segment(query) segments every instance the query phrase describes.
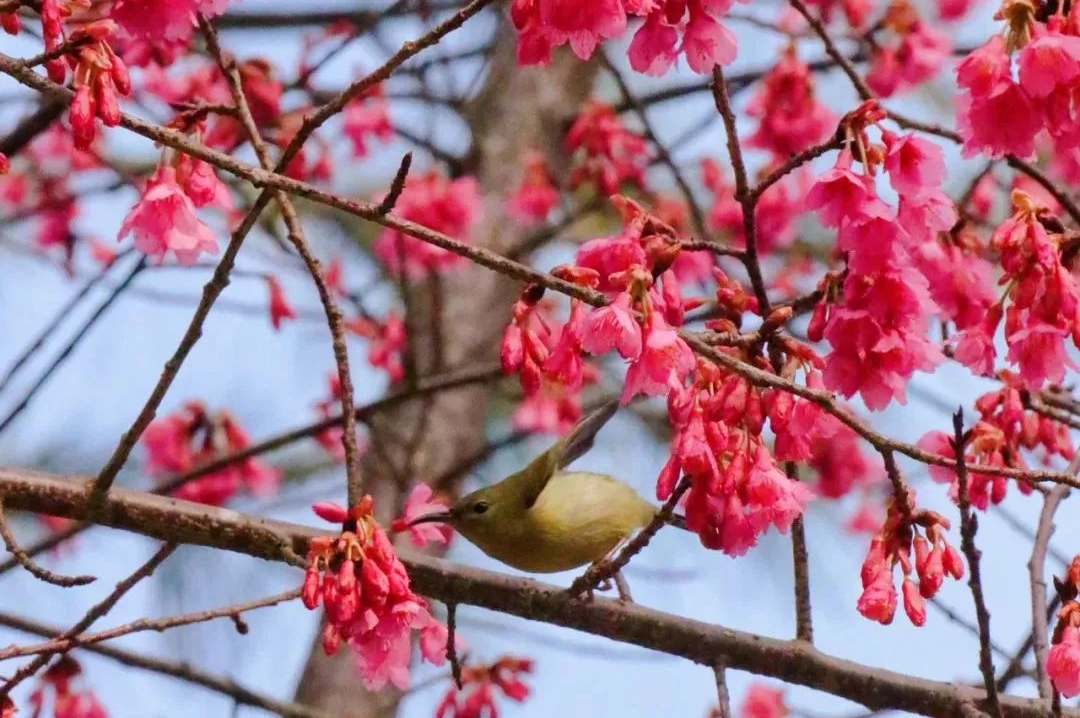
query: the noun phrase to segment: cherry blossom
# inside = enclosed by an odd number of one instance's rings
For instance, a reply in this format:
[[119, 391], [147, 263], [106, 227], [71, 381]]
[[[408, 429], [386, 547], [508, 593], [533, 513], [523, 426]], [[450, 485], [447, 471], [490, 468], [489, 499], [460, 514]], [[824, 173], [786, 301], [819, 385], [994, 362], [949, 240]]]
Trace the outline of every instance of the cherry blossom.
[[401, 690], [408, 688], [412, 633], [417, 631], [423, 659], [436, 665], [445, 663], [447, 629], [432, 617], [427, 602], [412, 591], [407, 573], [384, 530], [374, 519], [372, 498], [365, 496], [352, 510], [327, 502], [312, 507], [322, 519], [342, 524], [341, 535], [314, 538], [310, 541], [302, 593], [304, 605], [313, 610], [322, 604], [327, 618], [322, 640], [326, 654], [335, 654], [343, 642], [353, 651], [361, 680], [369, 690], [378, 690], [390, 683]]

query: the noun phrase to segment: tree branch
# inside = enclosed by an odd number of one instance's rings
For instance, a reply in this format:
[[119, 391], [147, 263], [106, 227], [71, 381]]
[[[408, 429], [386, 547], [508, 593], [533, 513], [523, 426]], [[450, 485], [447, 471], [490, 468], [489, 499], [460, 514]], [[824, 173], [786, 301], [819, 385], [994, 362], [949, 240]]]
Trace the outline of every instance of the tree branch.
[[[729, 668], [769, 676], [853, 700], [873, 709], [895, 709], [933, 716], [957, 713], [966, 701], [985, 706], [987, 699], [984, 691], [863, 666], [821, 652], [803, 642], [778, 640], [599, 597], [586, 605], [573, 599], [563, 588], [462, 566], [409, 552], [402, 557], [416, 591], [440, 601], [471, 605], [570, 628], [684, 658], [711, 667], [722, 657]], [[270, 560], [282, 560], [283, 549], [302, 554], [310, 538], [326, 533], [304, 526], [254, 517], [233, 511], [116, 488], [107, 496], [98, 514], [102, 524], [166, 540], [219, 548]], [[80, 519], [87, 514], [86, 477], [71, 479], [0, 468], [0, 492], [8, 496], [12, 507]], [[1046, 718], [1041, 701], [1005, 695], [1000, 702], [1004, 718]], [[1077, 718], [1075, 710], [1064, 714]]]

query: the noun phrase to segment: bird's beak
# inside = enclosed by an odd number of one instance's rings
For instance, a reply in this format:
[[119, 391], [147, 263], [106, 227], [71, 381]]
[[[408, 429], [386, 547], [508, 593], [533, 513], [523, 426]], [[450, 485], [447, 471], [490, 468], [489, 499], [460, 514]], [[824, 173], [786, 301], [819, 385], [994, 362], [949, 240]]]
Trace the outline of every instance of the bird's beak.
[[442, 511], [423, 515], [409, 522], [408, 526], [413, 526], [425, 523], [452, 523], [454, 517], [452, 511]]

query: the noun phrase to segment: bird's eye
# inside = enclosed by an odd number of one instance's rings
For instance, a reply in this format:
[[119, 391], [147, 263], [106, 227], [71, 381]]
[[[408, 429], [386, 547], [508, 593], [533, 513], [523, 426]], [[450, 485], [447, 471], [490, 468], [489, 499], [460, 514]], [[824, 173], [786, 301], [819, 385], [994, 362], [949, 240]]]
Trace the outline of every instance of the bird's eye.
[[489, 503], [481, 501], [473, 505], [473, 512], [476, 514], [484, 514], [489, 508]]

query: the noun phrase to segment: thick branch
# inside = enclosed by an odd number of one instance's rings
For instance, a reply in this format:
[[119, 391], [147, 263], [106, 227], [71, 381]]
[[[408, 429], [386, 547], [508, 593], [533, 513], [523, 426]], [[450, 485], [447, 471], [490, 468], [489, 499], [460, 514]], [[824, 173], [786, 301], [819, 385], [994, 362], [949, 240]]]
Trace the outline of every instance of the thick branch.
[[[598, 597], [586, 605], [573, 599], [563, 588], [457, 565], [429, 557], [409, 554], [403, 557], [416, 590], [440, 601], [467, 604], [582, 631], [680, 657], [712, 668], [721, 657], [729, 668], [772, 677], [844, 697], [875, 709], [902, 710], [931, 716], [956, 714], [967, 701], [985, 706], [984, 691], [868, 667], [822, 653], [800, 641], [784, 641], [717, 626], [639, 606]], [[282, 560], [283, 548], [302, 554], [309, 539], [324, 532], [308, 527], [249, 516], [229, 510], [114, 488], [103, 502], [98, 514], [103, 524], [170, 541], [214, 547], [270, 560]], [[0, 470], [0, 491], [8, 497], [10, 507], [79, 519], [87, 515], [86, 476], [73, 480], [16, 470]], [[1004, 718], [1043, 718], [1046, 712], [1040, 701], [1003, 695], [1001, 702]]]

